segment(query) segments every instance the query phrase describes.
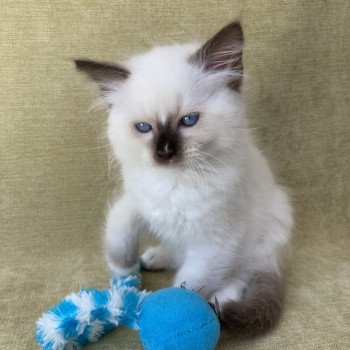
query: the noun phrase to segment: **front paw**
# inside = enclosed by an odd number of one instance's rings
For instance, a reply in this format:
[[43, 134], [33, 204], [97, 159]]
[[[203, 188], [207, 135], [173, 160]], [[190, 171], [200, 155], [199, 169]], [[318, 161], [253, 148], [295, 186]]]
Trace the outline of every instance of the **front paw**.
[[179, 287], [187, 289], [195, 292], [201, 295], [205, 298], [208, 298], [211, 292], [212, 288], [211, 284], [207, 283], [210, 282], [197, 274], [196, 271], [183, 271], [186, 269], [182, 268], [182, 270], [178, 271], [174, 279], [173, 283], [173, 287]]
[[140, 260], [141, 268], [145, 269], [146, 270], [161, 270], [168, 269], [172, 268], [172, 265], [171, 260], [169, 256], [162, 246], [155, 246], [153, 247], [149, 247], [141, 257]]

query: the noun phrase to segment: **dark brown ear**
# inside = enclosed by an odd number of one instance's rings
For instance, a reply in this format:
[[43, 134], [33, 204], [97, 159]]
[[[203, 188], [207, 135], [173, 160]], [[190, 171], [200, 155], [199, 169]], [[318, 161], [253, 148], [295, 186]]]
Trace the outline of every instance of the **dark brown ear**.
[[88, 60], [75, 60], [75, 65], [78, 71], [85, 73], [90, 79], [97, 83], [102, 91], [110, 91], [111, 87], [113, 83], [127, 79], [130, 74], [130, 72], [124, 68], [116, 64], [111, 63], [99, 62]]
[[190, 59], [190, 63], [196, 64], [201, 66], [208, 71], [213, 71], [228, 70], [232, 72], [232, 78], [230, 81], [229, 86], [235, 90], [239, 90], [242, 83], [243, 66], [242, 59], [243, 44], [244, 44], [243, 34], [241, 26], [239, 22], [232, 22], [223, 28], [203, 45]]

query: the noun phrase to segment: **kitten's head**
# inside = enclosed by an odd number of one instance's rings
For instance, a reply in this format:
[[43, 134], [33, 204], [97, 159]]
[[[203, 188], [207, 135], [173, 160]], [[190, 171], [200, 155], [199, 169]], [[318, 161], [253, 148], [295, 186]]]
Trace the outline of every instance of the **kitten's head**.
[[177, 169], [191, 168], [191, 162], [204, 162], [224, 151], [232, 151], [236, 142], [237, 134], [233, 130], [243, 126], [244, 122], [239, 90], [241, 86], [243, 69], [242, 60], [243, 36], [240, 24], [235, 22], [225, 27], [203, 45], [192, 44], [157, 47], [144, 54], [132, 57], [127, 61], [120, 64], [101, 63], [92, 61], [76, 60], [77, 69], [85, 73], [98, 84], [104, 99], [110, 107], [108, 135], [116, 155], [123, 165], [130, 167], [150, 166]]

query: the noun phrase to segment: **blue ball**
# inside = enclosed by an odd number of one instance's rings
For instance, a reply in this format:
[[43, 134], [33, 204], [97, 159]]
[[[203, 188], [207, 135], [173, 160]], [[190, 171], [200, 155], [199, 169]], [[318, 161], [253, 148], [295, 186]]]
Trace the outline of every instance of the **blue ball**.
[[220, 335], [220, 325], [217, 316], [206, 300], [194, 292], [181, 288], [167, 288], [152, 293], [143, 300], [141, 307], [141, 312], [138, 320], [140, 340], [146, 350], [214, 350]]

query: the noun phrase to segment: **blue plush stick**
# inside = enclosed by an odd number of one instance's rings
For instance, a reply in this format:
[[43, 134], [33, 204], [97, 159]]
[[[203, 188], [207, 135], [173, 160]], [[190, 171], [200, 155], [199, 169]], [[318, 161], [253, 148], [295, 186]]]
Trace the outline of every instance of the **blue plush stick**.
[[205, 299], [193, 292], [182, 288], [169, 288], [150, 293], [139, 291], [141, 280], [140, 274], [136, 273], [131, 275], [114, 277], [111, 281], [111, 288], [100, 291], [95, 289], [85, 290], [70, 294], [60, 303], [49, 310], [37, 321], [36, 340], [43, 350], [72, 350], [79, 349], [88, 342], [96, 341], [103, 335], [107, 333], [120, 324], [132, 329], [139, 331], [140, 339], [145, 349], [150, 350], [211, 350], [215, 348], [220, 334], [220, 326], [216, 315]]
[[41, 345], [43, 350], [64, 350], [77, 349], [89, 342], [97, 341], [100, 336], [107, 333], [120, 324], [124, 324], [130, 328], [137, 329], [137, 326], [135, 322], [139, 308], [140, 303], [147, 294], [146, 292], [139, 292], [140, 284], [140, 274], [136, 274], [127, 276], [119, 276], [112, 279], [110, 288], [100, 291], [95, 289], [83, 290], [77, 293], [72, 293], [42, 316], [37, 322], [36, 339], [39, 345]]

